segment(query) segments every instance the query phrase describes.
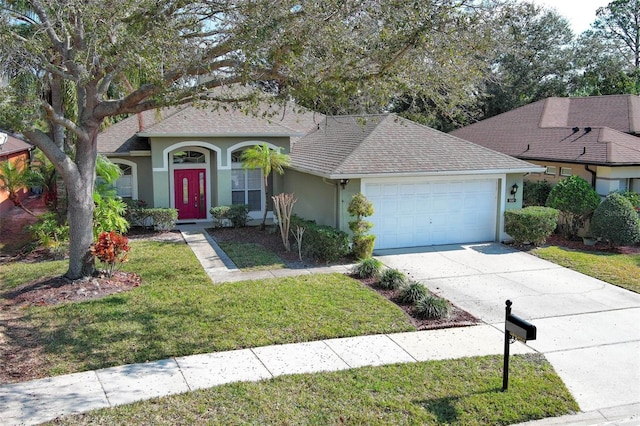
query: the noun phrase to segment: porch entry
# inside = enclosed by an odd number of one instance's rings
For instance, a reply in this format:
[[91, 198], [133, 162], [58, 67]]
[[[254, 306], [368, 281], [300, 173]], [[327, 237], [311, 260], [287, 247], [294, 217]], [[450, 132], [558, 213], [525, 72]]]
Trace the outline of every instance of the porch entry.
[[174, 173], [175, 207], [178, 211], [178, 220], [193, 219], [206, 219], [206, 170], [204, 169], [175, 169]]

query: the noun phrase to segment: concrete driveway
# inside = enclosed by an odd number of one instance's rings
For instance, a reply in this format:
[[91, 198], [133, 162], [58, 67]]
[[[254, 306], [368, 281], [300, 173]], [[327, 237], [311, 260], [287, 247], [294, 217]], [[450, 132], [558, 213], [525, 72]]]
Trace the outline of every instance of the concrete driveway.
[[374, 253], [385, 265], [402, 270], [412, 279], [422, 282], [431, 290], [497, 328], [504, 331], [505, 302], [508, 298], [513, 302], [512, 313], [532, 322], [537, 328], [537, 340], [526, 343], [533, 349], [545, 354], [574, 396], [583, 411], [620, 409], [625, 412], [640, 413], [640, 295], [556, 265], [497, 243], [438, 246], [414, 249], [382, 250]]

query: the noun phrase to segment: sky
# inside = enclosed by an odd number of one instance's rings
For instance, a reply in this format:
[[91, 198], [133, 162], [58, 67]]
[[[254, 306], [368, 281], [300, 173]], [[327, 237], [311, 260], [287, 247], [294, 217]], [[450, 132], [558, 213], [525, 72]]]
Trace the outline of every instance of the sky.
[[542, 5], [554, 8], [562, 15], [568, 19], [571, 24], [573, 32], [577, 35], [590, 28], [590, 24], [596, 19], [596, 10], [600, 7], [605, 7], [613, 0], [535, 0], [536, 3]]

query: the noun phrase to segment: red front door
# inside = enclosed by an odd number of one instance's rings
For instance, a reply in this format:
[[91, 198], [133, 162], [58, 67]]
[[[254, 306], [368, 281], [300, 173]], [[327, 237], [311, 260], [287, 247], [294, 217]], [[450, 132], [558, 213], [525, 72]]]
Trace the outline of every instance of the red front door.
[[175, 202], [175, 206], [178, 211], [178, 220], [191, 219], [206, 219], [206, 171], [203, 169], [179, 169], [174, 171]]

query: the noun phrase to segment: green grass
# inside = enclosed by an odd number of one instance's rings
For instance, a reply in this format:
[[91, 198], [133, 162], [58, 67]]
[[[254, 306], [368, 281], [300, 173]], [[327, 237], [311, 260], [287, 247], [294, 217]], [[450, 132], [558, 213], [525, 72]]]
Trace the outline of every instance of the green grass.
[[[212, 284], [187, 244], [146, 241], [133, 241], [129, 262], [122, 268], [141, 274], [142, 285], [130, 291], [91, 301], [47, 307], [26, 308], [15, 336], [7, 335], [19, 343], [18, 332], [31, 334], [44, 348], [47, 365], [43, 375], [60, 374], [192, 354], [347, 336], [397, 332], [414, 330], [404, 313], [396, 306], [358, 282], [341, 274], [319, 275], [218, 284]], [[20, 284], [40, 276], [62, 274], [66, 268], [66, 262], [47, 262], [31, 264], [5, 264], [0, 272], [0, 292], [4, 293]]]
[[281, 258], [260, 244], [252, 243], [242, 243], [227, 241], [218, 242], [219, 245], [239, 269], [246, 271], [264, 270], [284, 268], [284, 264]]
[[578, 406], [544, 357], [538, 354], [512, 357], [509, 390], [501, 393], [502, 356], [468, 358], [364, 368], [330, 373], [284, 376], [260, 382], [231, 384], [185, 394], [161, 398], [75, 416], [63, 417], [54, 424], [74, 425], [85, 424], [111, 425], [116, 424], [209, 424], [213, 425], [262, 424], [327, 425], [335, 424], [370, 425], [504, 425], [571, 413], [579, 410]]
[[537, 256], [557, 264], [629, 290], [640, 294], [640, 254], [631, 255], [629, 254], [617, 254], [601, 252], [584, 252], [576, 250], [572, 250], [560, 247], [552, 246], [548, 247], [538, 248], [532, 252]]

